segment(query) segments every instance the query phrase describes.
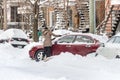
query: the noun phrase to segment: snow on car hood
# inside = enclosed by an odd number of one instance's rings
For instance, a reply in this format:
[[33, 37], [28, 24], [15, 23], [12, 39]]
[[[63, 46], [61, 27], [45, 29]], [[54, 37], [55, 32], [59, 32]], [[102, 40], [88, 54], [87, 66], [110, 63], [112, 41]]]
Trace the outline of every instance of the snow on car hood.
[[12, 37], [17, 38], [23, 38], [28, 39], [26, 34], [20, 29], [9, 29], [0, 34], [0, 39], [7, 39]]

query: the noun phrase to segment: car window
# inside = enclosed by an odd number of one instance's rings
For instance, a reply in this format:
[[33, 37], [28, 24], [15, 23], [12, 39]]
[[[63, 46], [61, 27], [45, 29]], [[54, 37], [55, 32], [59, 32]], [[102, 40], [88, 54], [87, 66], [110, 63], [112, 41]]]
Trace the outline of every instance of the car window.
[[116, 37], [113, 43], [120, 43], [120, 37]]
[[69, 35], [65, 36], [61, 38], [56, 42], [60, 43], [72, 43], [75, 37], [74, 35]]
[[83, 43], [94, 43], [94, 41], [91, 37], [87, 36], [79, 35], [76, 37], [75, 43], [80, 43], [78, 42]]

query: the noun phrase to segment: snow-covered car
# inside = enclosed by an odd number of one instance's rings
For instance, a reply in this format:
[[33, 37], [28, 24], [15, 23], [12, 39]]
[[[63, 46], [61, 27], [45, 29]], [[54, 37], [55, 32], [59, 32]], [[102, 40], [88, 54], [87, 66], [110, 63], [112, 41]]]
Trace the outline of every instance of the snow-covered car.
[[[96, 50], [100, 45], [100, 44], [99, 40], [98, 40], [94, 38], [90, 35], [86, 34], [82, 34], [81, 33], [77, 34], [71, 34], [63, 35], [62, 37], [58, 38], [56, 38], [56, 39], [51, 42], [53, 42], [52, 49], [52, 56], [54, 55], [58, 55], [62, 52], [69, 52], [73, 54], [77, 54], [82, 56], [86, 56], [88, 54], [96, 51]], [[42, 56], [40, 56], [44, 54], [44, 49], [42, 44], [40, 45], [38, 45], [31, 48], [33, 49], [30, 49], [29, 54], [30, 58], [31, 58], [38, 61], [42, 59]]]
[[117, 34], [109, 39], [106, 43], [101, 44], [101, 46], [96, 50], [96, 54], [99, 55], [101, 55], [109, 59], [118, 58], [120, 58], [120, 33]]
[[7, 43], [5, 42], [9, 43], [14, 47], [22, 48], [28, 44], [29, 44], [29, 40], [26, 34], [20, 29], [7, 29], [7, 30], [0, 34], [0, 43]]

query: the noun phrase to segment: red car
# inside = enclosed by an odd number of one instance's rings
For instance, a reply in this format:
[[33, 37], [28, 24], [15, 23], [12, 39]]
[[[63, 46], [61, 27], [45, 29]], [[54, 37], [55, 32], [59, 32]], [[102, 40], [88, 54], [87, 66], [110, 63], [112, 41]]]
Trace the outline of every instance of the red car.
[[[100, 42], [96, 39], [89, 35], [81, 34], [67, 34], [69, 35], [65, 35], [57, 39], [53, 40], [52, 51], [52, 55], [58, 55], [62, 52], [69, 52], [74, 54], [78, 54], [82, 56], [85, 56], [90, 53], [95, 52], [98, 47], [100, 46]], [[34, 46], [29, 52], [29, 56], [33, 59], [38, 61], [42, 59], [42, 54], [44, 54], [44, 50], [43, 45], [37, 45], [39, 46]]]

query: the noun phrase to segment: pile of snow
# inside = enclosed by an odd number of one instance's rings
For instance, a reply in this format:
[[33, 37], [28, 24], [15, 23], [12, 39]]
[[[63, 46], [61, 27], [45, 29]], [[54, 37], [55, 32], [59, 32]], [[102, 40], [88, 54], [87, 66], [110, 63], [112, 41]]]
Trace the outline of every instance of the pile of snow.
[[111, 4], [113, 5], [120, 4], [120, 0], [111, 0]]
[[[51, 57], [53, 58], [46, 62], [42, 61], [38, 62], [34, 62], [36, 61], [30, 59], [29, 56], [29, 49], [33, 46], [40, 44], [42, 43], [32, 43], [32, 46], [31, 44], [22, 49], [12, 47], [9, 43], [4, 43], [6, 44], [0, 44], [0, 79], [5, 80], [90, 80], [119, 80], [120, 71], [120, 60], [118, 59], [112, 59], [110, 60], [103, 57], [99, 55], [100, 56], [94, 57], [95, 53], [90, 54], [84, 57], [83, 57], [79, 55], [74, 55], [70, 53], [66, 52], [59, 55], [53, 56]], [[94, 34], [93, 36], [95, 37]]]
[[116, 36], [120, 36], [120, 32], [115, 35]]
[[41, 62], [36, 62], [30, 59], [28, 54], [26, 51], [26, 49], [22, 49], [14, 48], [10, 45], [8, 44], [0, 44], [0, 78], [4, 80], [89, 80], [87, 79], [94, 80], [119, 80], [120, 70], [119, 72], [120, 66], [120, 61], [116, 59], [109, 60], [104, 58], [105, 57], [99, 56], [97, 57], [91, 56], [92, 54], [85, 57], [83, 57], [79, 55], [74, 55], [70, 53], [66, 52], [67, 53], [61, 53], [60, 55], [54, 56], [53, 55], [52, 59], [46, 62], [40, 61]]
[[0, 30], [0, 34], [4, 32], [3, 30]]
[[24, 48], [27, 52], [28, 54], [29, 50], [30, 50], [35, 46], [39, 45], [43, 45], [43, 42], [39, 41], [40, 42], [32, 42], [24, 47]]

